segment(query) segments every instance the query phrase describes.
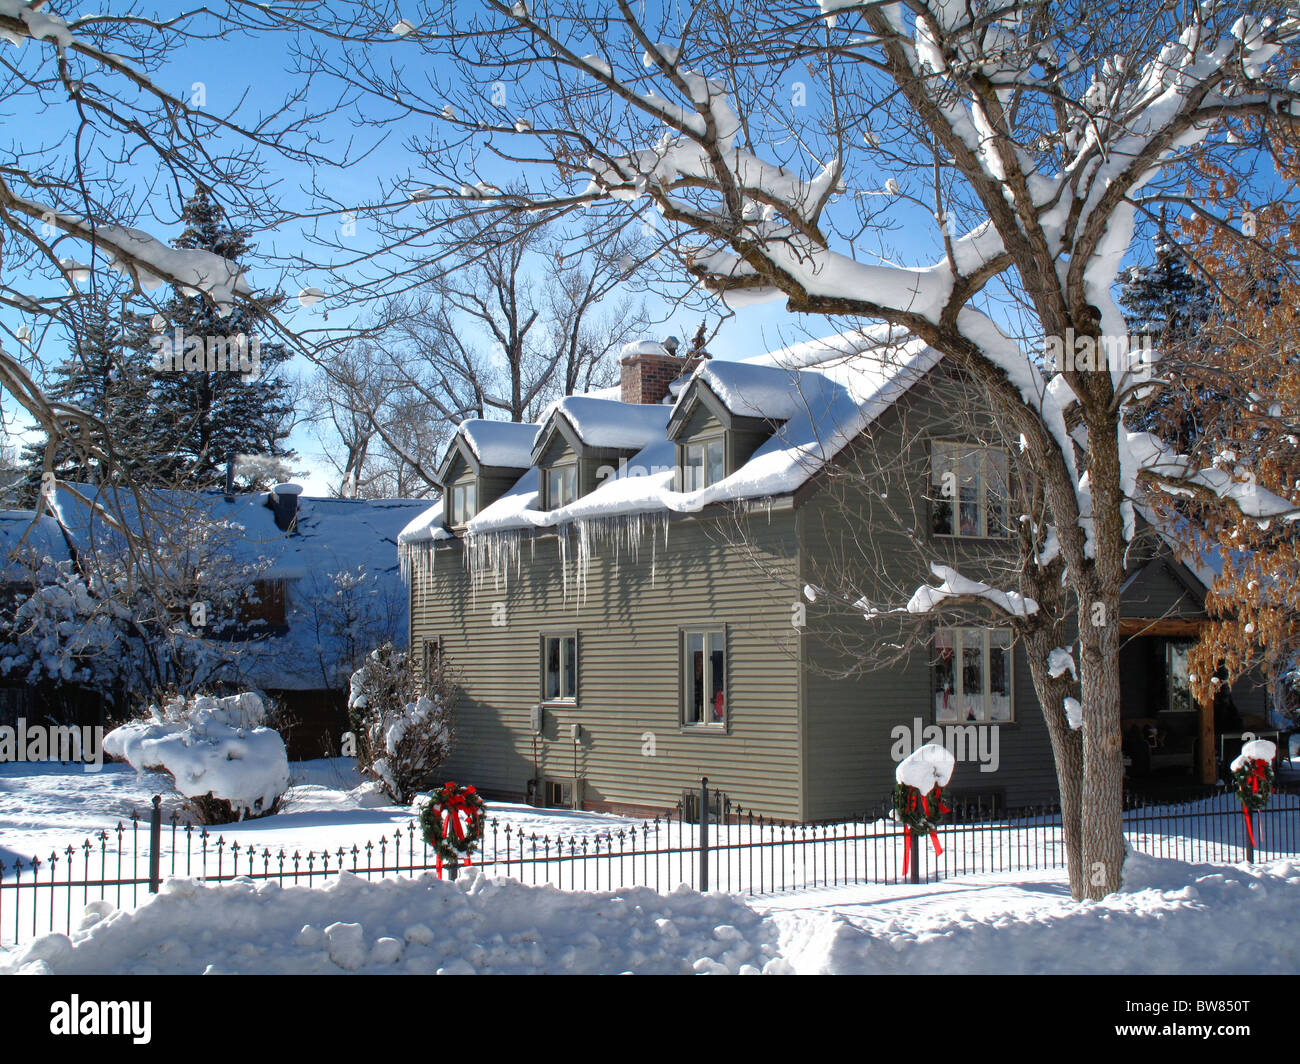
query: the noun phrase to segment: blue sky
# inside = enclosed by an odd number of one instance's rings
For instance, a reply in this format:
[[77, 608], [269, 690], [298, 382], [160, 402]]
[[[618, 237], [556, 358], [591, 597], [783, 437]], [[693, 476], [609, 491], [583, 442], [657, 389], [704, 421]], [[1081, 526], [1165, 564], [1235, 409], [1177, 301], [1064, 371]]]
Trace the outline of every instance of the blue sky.
[[[246, 93], [245, 119], [291, 92], [296, 81], [286, 70], [286, 37], [272, 35], [196, 45], [179, 53], [157, 78], [177, 95], [189, 96], [196, 82], [202, 82], [210, 108], [222, 110]], [[748, 308], [727, 319], [709, 348], [716, 357], [741, 359], [813, 335], [824, 335], [834, 328], [824, 320], [791, 315], [777, 302]], [[396, 129], [356, 169], [330, 172], [321, 176], [336, 200], [362, 202], [376, 193], [380, 180], [405, 172], [410, 164], [400, 141], [410, 128]], [[889, 235], [889, 248], [910, 265], [931, 260], [936, 250], [931, 216], [917, 208], [897, 212], [904, 228]], [[302, 479], [310, 493], [323, 493], [330, 487], [317, 456], [321, 446], [310, 433], [300, 428], [291, 441], [301, 456]], [[48, 136], [52, 116], [0, 114], [0, 138], [24, 144]], [[312, 177], [301, 165], [267, 157], [268, 173], [280, 183], [287, 207], [302, 205], [301, 187]], [[325, 327], [322, 310], [331, 310], [330, 327], [346, 326], [356, 314], [330, 300], [309, 310], [292, 305], [291, 322], [301, 329]], [[383, 138], [377, 127], [356, 127], [347, 115], [335, 115], [321, 128], [341, 144], [351, 140], [356, 148], [379, 142]], [[290, 230], [253, 235], [259, 251], [268, 255], [288, 255], [309, 251], [298, 232]], [[672, 332], [686, 340], [695, 333], [701, 314], [692, 310], [675, 315], [667, 324], [654, 330], [654, 339]], [[277, 282], [277, 274], [253, 260], [253, 286], [264, 287]], [[322, 82], [320, 92], [306, 102], [318, 107], [333, 96], [333, 88]], [[51, 365], [64, 355], [64, 345], [52, 342], [44, 352]], [[817, 113], [816, 80], [808, 78], [810, 115]], [[368, 237], [364, 218], [358, 221], [357, 240], [362, 247]], [[324, 272], [314, 283], [329, 292], [330, 280]], [[153, 225], [154, 234], [165, 239], [175, 233]], [[662, 317], [665, 308], [651, 299], [651, 311]], [[491, 179], [498, 176], [489, 172], [479, 175]]]

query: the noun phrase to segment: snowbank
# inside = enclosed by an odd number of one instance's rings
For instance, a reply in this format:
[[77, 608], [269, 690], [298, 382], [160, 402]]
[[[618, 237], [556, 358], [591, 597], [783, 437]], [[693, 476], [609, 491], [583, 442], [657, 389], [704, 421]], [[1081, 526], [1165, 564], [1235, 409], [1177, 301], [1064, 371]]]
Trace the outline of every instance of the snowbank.
[[911, 973], [1293, 973], [1300, 969], [1300, 941], [1289, 932], [1300, 896], [1300, 862], [1287, 860], [1259, 866], [1194, 865], [1129, 854], [1123, 890], [1100, 902], [1073, 903], [1064, 892], [1060, 873], [974, 876], [916, 887], [859, 887], [752, 900], [679, 888], [665, 895], [643, 888], [585, 894], [490, 877], [469, 868], [455, 884], [432, 876], [371, 882], [346, 874], [326, 888], [286, 887], [240, 879], [216, 887], [176, 878], [131, 914], [92, 902], [73, 936], [47, 935], [0, 959], [0, 973], [535, 973]]
[[72, 936], [46, 935], [9, 960], [0, 959], [0, 972], [55, 973], [445, 973], [673, 973], [781, 970], [785, 966], [775, 960], [777, 929], [770, 920], [735, 898], [680, 889], [665, 895], [646, 889], [584, 894], [490, 878], [469, 868], [456, 883], [426, 875], [417, 880], [368, 881], [346, 874], [326, 888], [287, 887], [241, 880], [211, 887], [189, 879], [168, 879], [161, 892], [132, 913], [112, 911], [104, 902], [88, 906], [82, 929]]
[[199, 696], [191, 700], [176, 698], [161, 707], [151, 705], [149, 718], [131, 722], [107, 734], [102, 741], [105, 753], [125, 760], [138, 771], [165, 771], [173, 777], [177, 791], [189, 799], [210, 795], [215, 799], [228, 801], [239, 817], [269, 812], [290, 784], [286, 748], [279, 732], [264, 726], [267, 712], [261, 700], [251, 692], [222, 698]]
[[[781, 952], [799, 973], [1019, 974], [1202, 973], [1294, 973], [1300, 970], [1300, 940], [1288, 932], [1300, 897], [1300, 863], [1289, 860], [1256, 867], [1193, 865], [1130, 853], [1126, 861], [1124, 889], [1100, 902], [1075, 903], [1043, 888], [1039, 896], [1017, 884], [982, 891], [968, 879], [928, 885], [924, 890], [948, 894], [942, 908], [904, 921], [894, 914], [877, 914], [875, 921], [824, 912], [811, 917], [793, 911], [783, 919]], [[1000, 892], [995, 905], [980, 895]]]

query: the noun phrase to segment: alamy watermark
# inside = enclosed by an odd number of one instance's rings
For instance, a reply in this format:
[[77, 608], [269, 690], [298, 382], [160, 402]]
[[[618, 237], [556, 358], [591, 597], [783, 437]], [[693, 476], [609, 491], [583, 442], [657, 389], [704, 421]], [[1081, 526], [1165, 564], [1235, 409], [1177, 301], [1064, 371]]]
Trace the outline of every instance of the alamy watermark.
[[979, 763], [981, 773], [997, 772], [1000, 762], [1000, 728], [995, 725], [925, 725], [920, 718], [914, 718], [911, 726], [900, 724], [891, 729], [891, 756], [897, 764], [927, 744], [943, 746], [958, 762]]
[[260, 337], [239, 333], [228, 336], [200, 336], [186, 333], [179, 325], [169, 334], [160, 330], [151, 337], [149, 343], [153, 353], [153, 369], [158, 372], [223, 372], [238, 373], [246, 383], [259, 378], [261, 363], [261, 342]]
[[14, 725], [0, 725], [0, 762], [81, 762], [85, 772], [99, 772], [103, 766], [103, 745], [104, 728], [99, 726], [49, 725], [28, 722], [25, 717], [19, 717]]
[[1044, 343], [1044, 367], [1049, 372], [1127, 371], [1131, 376], [1150, 375], [1155, 366], [1156, 356], [1150, 335], [1077, 335], [1073, 328], [1068, 328], [1063, 336], [1046, 336]]

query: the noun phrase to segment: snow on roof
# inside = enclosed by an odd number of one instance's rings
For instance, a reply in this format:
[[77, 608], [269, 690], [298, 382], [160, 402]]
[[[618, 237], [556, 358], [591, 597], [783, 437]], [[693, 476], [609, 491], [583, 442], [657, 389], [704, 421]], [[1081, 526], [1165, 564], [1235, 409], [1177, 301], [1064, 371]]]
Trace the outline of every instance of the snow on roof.
[[785, 369], [766, 365], [711, 360], [700, 363], [693, 378], [706, 384], [731, 412], [736, 415], [786, 421], [802, 410], [824, 403], [833, 387], [828, 377], [819, 373]]
[[[132, 496], [124, 494], [104, 504], [117, 507], [130, 527], [147, 529], [154, 522], [209, 520], [223, 529], [223, 544], [235, 559], [250, 566], [256, 578], [290, 581], [287, 598], [287, 633], [244, 643], [238, 662], [242, 680], [263, 689], [307, 690], [340, 687], [348, 678], [337, 671], [345, 656], [337, 644], [350, 635], [322, 618], [339, 593], [340, 574], [364, 574], [357, 594], [366, 600], [365, 609], [381, 617], [398, 644], [406, 639], [407, 598], [401, 580], [396, 549], [400, 531], [428, 509], [428, 500], [411, 499], [358, 500], [299, 496], [295, 533], [286, 535], [276, 525], [266, 492], [238, 495], [228, 501], [221, 492], [155, 491], [142, 496], [148, 510], [142, 521]], [[55, 503], [78, 549], [112, 550], [121, 538], [108, 527], [104, 517], [62, 487], [56, 492]], [[95, 488], [77, 485], [76, 490], [94, 503], [98, 494]]]
[[48, 515], [37, 516], [33, 510], [2, 510], [0, 514], [0, 579], [11, 581], [34, 579], [40, 574], [49, 570], [59, 562], [69, 560], [69, 549], [57, 522]]
[[[786, 375], [787, 387], [796, 397], [784, 407], [789, 419], [739, 469], [715, 484], [694, 492], [674, 491], [675, 447], [663, 432], [586, 495], [555, 511], [536, 510], [536, 475], [526, 473], [514, 490], [483, 509], [467, 526], [469, 534], [526, 526], [550, 526], [570, 521], [649, 511], [695, 512], [712, 503], [792, 493], [940, 360], [939, 354], [916, 339], [904, 344], [880, 346], [873, 355], [864, 351], [832, 364], [823, 351], [822, 383], [807, 389], [816, 395], [798, 394], [797, 380]], [[645, 410], [661, 411], [659, 406], [646, 406]]]
[[471, 419], [460, 423], [459, 433], [466, 441], [479, 462], [486, 466], [518, 468], [527, 468], [531, 463], [532, 446], [537, 432], [537, 425], [532, 423], [519, 423]]
[[582, 442], [590, 446], [626, 450], [638, 449], [664, 437], [671, 407], [659, 404], [634, 404], [583, 395], [563, 397], [550, 405], [540, 423], [544, 426], [553, 414], [564, 417], [573, 428]]
[[[740, 362], [707, 360], [695, 370], [737, 414], [768, 417], [783, 424], [739, 469], [715, 484], [694, 492], [675, 491], [676, 448], [665, 429], [676, 404], [624, 404], [589, 395], [565, 397], [550, 406], [540, 422], [544, 424], [555, 411], [567, 418], [585, 444], [621, 449], [639, 448], [625, 463], [607, 473], [593, 491], [554, 511], [540, 511], [537, 470], [527, 470], [512, 488], [467, 522], [467, 535], [560, 525], [612, 516], [646, 513], [694, 512], [714, 503], [770, 497], [794, 492], [937, 363], [941, 356], [920, 340], [884, 326], [847, 332], [820, 340], [807, 341]], [[441, 502], [404, 527], [399, 538], [403, 548], [454, 537], [445, 529]], [[677, 390], [678, 404], [686, 390]]]

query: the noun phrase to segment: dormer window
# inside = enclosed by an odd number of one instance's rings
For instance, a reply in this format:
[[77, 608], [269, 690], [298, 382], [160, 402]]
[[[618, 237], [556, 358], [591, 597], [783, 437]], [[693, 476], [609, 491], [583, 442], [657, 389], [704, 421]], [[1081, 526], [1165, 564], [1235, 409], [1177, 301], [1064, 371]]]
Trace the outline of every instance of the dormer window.
[[454, 527], [463, 527], [477, 512], [477, 487], [475, 478], [469, 478], [453, 484], [449, 492], [449, 522]]
[[569, 462], [554, 465], [543, 470], [545, 492], [544, 509], [554, 510], [574, 502], [578, 497], [578, 470], [576, 462]]
[[711, 439], [688, 443], [682, 446], [682, 491], [687, 492], [697, 491], [722, 480], [725, 475], [724, 441], [721, 436]]
[[933, 445], [931, 465], [932, 531], [935, 535], [963, 538], [1003, 538], [1011, 535], [1008, 520], [1009, 490], [1008, 455], [1004, 449], [963, 443], [936, 441]]

